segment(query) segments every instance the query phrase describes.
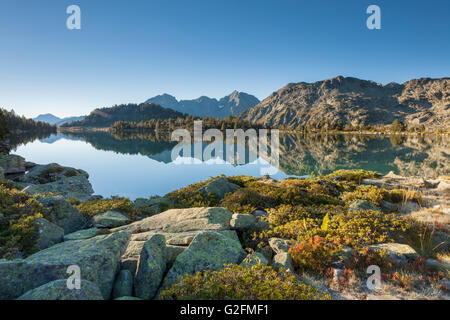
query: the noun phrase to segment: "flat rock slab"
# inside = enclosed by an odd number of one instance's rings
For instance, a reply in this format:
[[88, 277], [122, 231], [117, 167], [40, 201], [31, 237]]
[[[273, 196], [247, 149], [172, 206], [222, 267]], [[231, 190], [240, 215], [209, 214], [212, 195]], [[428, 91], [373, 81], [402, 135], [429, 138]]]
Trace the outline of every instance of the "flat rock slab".
[[394, 262], [399, 263], [404, 263], [415, 260], [419, 257], [418, 253], [411, 247], [409, 245], [396, 243], [385, 243], [381, 244], [369, 245], [369, 249], [373, 250], [377, 250], [386, 251], [388, 255]]
[[101, 228], [113, 228], [118, 227], [124, 225], [129, 221], [128, 217], [119, 212], [113, 211], [109, 211], [95, 215], [92, 219], [92, 221], [94, 225], [94, 227]]
[[160, 231], [170, 233], [176, 233], [201, 230], [229, 230], [230, 226], [229, 223], [232, 217], [232, 213], [228, 210], [224, 208], [213, 208], [201, 207], [203, 208], [172, 209], [159, 214], [128, 225], [117, 228], [116, 230], [128, 230], [134, 233], [140, 233], [148, 231]]
[[[150, 239], [154, 234], [160, 234], [164, 235], [166, 239], [166, 243], [169, 245], [182, 246], [188, 246], [193, 240], [197, 235], [203, 232], [203, 230], [197, 230], [199, 231], [194, 231], [175, 233], [171, 233], [155, 231], [151, 231], [132, 235], [131, 240], [136, 241], [146, 241]], [[225, 236], [234, 240], [239, 241], [238, 235], [237, 235], [236, 231], [232, 230], [217, 230], [215, 231]]]

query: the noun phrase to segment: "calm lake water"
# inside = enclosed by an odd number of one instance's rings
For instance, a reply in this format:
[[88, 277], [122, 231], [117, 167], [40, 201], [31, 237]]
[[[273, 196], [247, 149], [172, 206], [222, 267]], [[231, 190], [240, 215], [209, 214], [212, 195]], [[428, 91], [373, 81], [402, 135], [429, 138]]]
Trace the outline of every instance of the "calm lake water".
[[[92, 132], [88, 133], [66, 134], [59, 133], [46, 138], [19, 145], [13, 153], [23, 156], [26, 160], [41, 164], [54, 163], [86, 170], [90, 175], [90, 180], [96, 193], [106, 197], [117, 195], [133, 198], [162, 195], [193, 183], [201, 181], [220, 174], [262, 176], [268, 170], [273, 170], [266, 161], [259, 159], [254, 162], [234, 166], [223, 161], [213, 161], [203, 162], [190, 158], [171, 162], [171, 151], [176, 144], [158, 136], [138, 136], [120, 137], [111, 135], [105, 132]], [[398, 174], [431, 177], [450, 174], [450, 137], [446, 136], [389, 136], [333, 135], [301, 135], [287, 134], [280, 136], [280, 164], [278, 172], [271, 176], [275, 178], [285, 178], [289, 176], [303, 176], [311, 174], [326, 174], [339, 169], [357, 169], [374, 170], [384, 174], [393, 171]]]

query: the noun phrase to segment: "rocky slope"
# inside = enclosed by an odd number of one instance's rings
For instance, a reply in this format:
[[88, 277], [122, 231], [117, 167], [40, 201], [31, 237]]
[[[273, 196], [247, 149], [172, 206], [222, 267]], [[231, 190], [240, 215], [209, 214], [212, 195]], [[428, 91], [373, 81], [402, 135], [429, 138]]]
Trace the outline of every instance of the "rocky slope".
[[242, 113], [241, 118], [262, 123], [268, 126], [276, 126], [283, 125], [295, 128], [299, 125], [322, 126], [332, 126], [350, 124], [356, 126], [360, 124], [369, 125], [387, 125], [398, 119], [410, 125], [424, 125], [428, 128], [433, 127], [450, 128], [450, 78], [433, 79], [425, 78], [412, 80], [402, 84], [392, 83], [385, 85], [355, 78], [338, 76], [339, 77], [312, 83], [291, 83], [275, 92], [256, 106]]
[[160, 95], [149, 99], [145, 102], [158, 104], [166, 108], [170, 108], [177, 111], [201, 117], [207, 116], [219, 118], [224, 118], [228, 116], [234, 116], [258, 104], [259, 100], [253, 96], [243, 92], [235, 91], [229, 95], [224, 97], [219, 100], [203, 96], [193, 100], [183, 100], [179, 101], [173, 96], [166, 94]]

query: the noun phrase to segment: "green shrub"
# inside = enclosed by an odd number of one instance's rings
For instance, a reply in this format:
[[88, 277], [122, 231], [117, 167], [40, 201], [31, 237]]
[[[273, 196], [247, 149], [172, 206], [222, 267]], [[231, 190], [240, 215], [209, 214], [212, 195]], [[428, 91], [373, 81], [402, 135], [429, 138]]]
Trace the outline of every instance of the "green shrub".
[[259, 264], [250, 268], [236, 265], [228, 265], [223, 271], [208, 271], [200, 272], [193, 276], [189, 275], [173, 286], [161, 292], [161, 299], [194, 300], [331, 300], [330, 296], [322, 293], [315, 289], [301, 282], [293, 274], [282, 272], [278, 273], [271, 267]]
[[357, 184], [361, 184], [362, 180], [365, 179], [372, 179], [379, 178], [380, 174], [374, 171], [356, 170], [339, 170], [334, 172], [327, 176], [327, 177], [331, 177], [331, 178], [339, 176], [344, 180], [350, 182], [356, 183]]
[[88, 218], [90, 218], [100, 213], [103, 213], [111, 210], [120, 212], [125, 214], [132, 220], [138, 218], [139, 214], [138, 210], [134, 207], [133, 202], [126, 198], [114, 198], [110, 199], [103, 199], [84, 202], [79, 203], [76, 207], [80, 212]]
[[7, 258], [14, 257], [14, 253], [22, 252], [26, 256], [36, 251], [36, 228], [34, 221], [38, 218], [43, 217], [50, 221], [52, 221], [43, 207], [37, 200], [37, 197], [29, 195], [16, 189], [7, 189], [4, 185], [0, 185], [0, 248], [0, 258], [4, 257]]
[[380, 206], [383, 199], [384, 194], [383, 190], [375, 186], [368, 185], [366, 186], [359, 186], [352, 192], [347, 192], [342, 195], [342, 200], [348, 205], [355, 201], [360, 200], [365, 200], [377, 206]]

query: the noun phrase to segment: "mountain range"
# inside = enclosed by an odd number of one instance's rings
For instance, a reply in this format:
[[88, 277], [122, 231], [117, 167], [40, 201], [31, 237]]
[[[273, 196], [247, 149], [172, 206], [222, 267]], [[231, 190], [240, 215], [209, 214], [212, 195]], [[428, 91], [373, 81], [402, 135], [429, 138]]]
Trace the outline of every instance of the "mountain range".
[[243, 92], [233, 91], [231, 94], [220, 99], [211, 98], [204, 96], [191, 100], [182, 100], [178, 101], [173, 95], [165, 94], [156, 96], [147, 100], [146, 103], [153, 103], [161, 105], [163, 107], [172, 109], [184, 113], [200, 117], [206, 117], [204, 116], [219, 118], [224, 118], [230, 116], [236, 116], [246, 110], [257, 105], [260, 101], [254, 96]]
[[409, 125], [423, 125], [427, 127], [450, 127], [450, 78], [431, 79], [427, 78], [410, 80], [402, 84], [394, 83], [383, 85], [372, 81], [362, 80], [356, 78], [339, 76], [331, 79], [310, 83], [291, 83], [273, 93], [257, 105], [245, 111], [239, 116], [243, 119], [251, 121], [271, 127], [283, 125], [292, 128], [302, 125], [317, 127], [331, 126], [332, 128], [350, 124], [354, 126], [362, 125], [385, 125], [390, 124], [397, 119]]
[[63, 126], [84, 127], [93, 127], [102, 128], [109, 127], [118, 121], [135, 122], [147, 121], [153, 119], [159, 119], [163, 120], [168, 119], [184, 118], [186, 115], [168, 108], [163, 108], [162, 106], [152, 103], [144, 103], [140, 104], [125, 104], [113, 106], [114, 107], [96, 109], [83, 119], [82, 120], [73, 122]]
[[39, 121], [51, 124], [52, 125], [60, 126], [64, 124], [69, 124], [73, 122], [82, 120], [85, 116], [71, 117], [60, 118], [49, 113], [45, 114], [42, 114], [33, 119], [34, 121], [39, 122]]

